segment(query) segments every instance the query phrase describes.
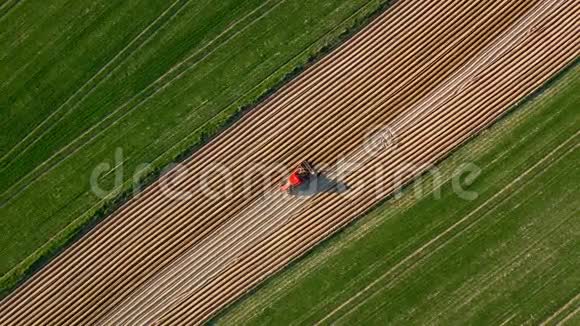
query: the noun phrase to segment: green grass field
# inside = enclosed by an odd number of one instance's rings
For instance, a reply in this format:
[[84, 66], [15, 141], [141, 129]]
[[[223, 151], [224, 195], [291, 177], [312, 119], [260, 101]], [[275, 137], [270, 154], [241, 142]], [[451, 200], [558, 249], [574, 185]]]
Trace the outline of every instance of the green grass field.
[[[578, 255], [580, 246], [580, 150], [580, 116], [577, 111], [580, 101], [580, 67], [575, 65], [547, 88], [439, 164], [440, 180], [428, 173], [406, 189], [400, 197], [390, 199], [260, 287], [221, 314], [214, 322], [226, 325], [271, 324], [311, 325], [317, 322], [342, 324], [461, 325], [538, 324], [542, 321], [555, 322], [580, 318], [580, 259]], [[474, 201], [462, 200], [452, 190], [452, 176], [459, 166], [470, 161], [482, 169], [469, 190], [479, 193]], [[441, 185], [440, 199], [430, 190], [439, 189], [432, 184]]]
[[[89, 223], [108, 212], [131, 191], [135, 173], [148, 180], [168, 164], [199, 146], [237, 117], [240, 111], [253, 104], [320, 53], [366, 21], [385, 4], [387, 0], [281, 1], [238, 0], [112, 1], [8, 1], [0, 5], [0, 176], [0, 292], [4, 293], [73, 238]], [[111, 164], [112, 169], [99, 177], [99, 184], [107, 193], [103, 199], [90, 190], [91, 173], [101, 163]], [[114, 161], [117, 149], [123, 150], [119, 161]], [[150, 164], [149, 169], [142, 169], [143, 164]]]

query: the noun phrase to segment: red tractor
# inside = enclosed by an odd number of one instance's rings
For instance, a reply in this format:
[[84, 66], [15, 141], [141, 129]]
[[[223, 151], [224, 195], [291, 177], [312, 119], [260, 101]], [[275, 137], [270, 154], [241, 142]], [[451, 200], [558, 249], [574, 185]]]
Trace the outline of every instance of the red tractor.
[[299, 188], [306, 183], [312, 178], [316, 176], [316, 172], [312, 167], [307, 161], [302, 161], [293, 171], [290, 175], [288, 179], [286, 184], [281, 187], [281, 191], [285, 191], [289, 192], [295, 189]]

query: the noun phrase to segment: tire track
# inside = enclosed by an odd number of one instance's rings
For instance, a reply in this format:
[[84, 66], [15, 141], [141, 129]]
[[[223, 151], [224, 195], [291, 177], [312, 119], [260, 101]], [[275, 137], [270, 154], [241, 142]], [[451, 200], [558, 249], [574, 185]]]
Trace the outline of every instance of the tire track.
[[[156, 32], [172, 19], [185, 5], [190, 0], [178, 0], [173, 3], [157, 17], [142, 31], [134, 38], [110, 60], [69, 97], [44, 120], [19, 142], [15, 145], [4, 155], [0, 159], [1, 172], [5, 170], [7, 166], [48, 132], [56, 125], [71, 111], [90, 94], [90, 92], [102, 82], [110, 77], [123, 62], [133, 53], [141, 48], [156, 34]], [[71, 108], [62, 115], [59, 114], [68, 104], [73, 102], [76, 97], [80, 98]], [[170, 14], [174, 6], [183, 1], [183, 6], [177, 8], [177, 11], [166, 19], [163, 18]], [[13, 157], [11, 161], [5, 162], [8, 157], [23, 146], [25, 147], [19, 151], [17, 156]], [[51, 125], [46, 129], [41, 131], [49, 122]], [[139, 39], [145, 36], [143, 42], [139, 44]], [[98, 81], [99, 76], [104, 73], [105, 75]], [[138, 45], [135, 49], [131, 50], [134, 45]], [[26, 144], [29, 140], [33, 140], [30, 144]], [[52, 121], [53, 117], [57, 117], [55, 121]], [[152, 33], [148, 35], [147, 34], [151, 29]], [[154, 28], [158, 24], [160, 24], [158, 28]], [[111, 71], [107, 72], [110, 67]]]
[[[255, 13], [273, 0], [267, 0], [261, 6], [242, 18], [201, 49], [173, 67], [163, 75], [130, 99], [122, 104], [94, 125], [89, 128], [69, 144], [61, 148], [56, 152], [0, 195], [0, 207], [5, 206], [11, 201], [41, 178], [51, 172], [67, 159], [71, 156], [75, 154], [101, 136], [108, 130], [119, 123], [137, 108], [144, 104], [154, 96], [166, 88], [172, 83], [180, 78], [188, 71], [197, 65], [235, 37], [261, 19], [285, 1], [285, 0], [277, 2], [263, 14], [253, 20], [247, 25], [243, 27], [207, 53], [203, 53], [214, 41], [223, 35], [225, 35], [235, 26]], [[170, 76], [182, 66], [188, 66], [182, 71], [177, 72], [175, 76]], [[195, 63], [188, 62], [198, 55], [202, 55]], [[65, 115], [58, 117], [58, 121], [49, 127], [55, 126], [57, 122], [63, 119]], [[65, 113], [70, 113], [75, 110], [72, 108]], [[87, 93], [82, 99], [86, 98], [91, 93]], [[163, 82], [165, 78], [170, 78], [167, 82]], [[96, 90], [96, 85], [89, 92]], [[107, 75], [112, 76], [113, 71]], [[171, 16], [176, 16], [178, 11]], [[18, 155], [24, 152], [20, 151]], [[10, 166], [8, 164], [4, 169]], [[39, 137], [33, 142], [41, 138]]]

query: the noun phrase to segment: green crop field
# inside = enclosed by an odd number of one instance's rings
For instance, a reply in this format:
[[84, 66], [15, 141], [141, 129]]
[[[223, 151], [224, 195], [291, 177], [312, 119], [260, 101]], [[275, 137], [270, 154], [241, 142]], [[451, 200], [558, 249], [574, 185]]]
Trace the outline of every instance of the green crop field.
[[[437, 167], [438, 173], [428, 173], [406, 188], [401, 195], [388, 200], [365, 216], [229, 308], [213, 321], [219, 324], [290, 324], [294, 325], [331, 324], [469, 325], [534, 324], [578, 320], [580, 308], [580, 172], [580, 116], [577, 111], [580, 104], [580, 67], [575, 65], [538, 94], [521, 104], [519, 108], [454, 153]], [[464, 200], [453, 191], [453, 182], [461, 164], [472, 163], [482, 170], [468, 189], [479, 194], [475, 200]]]
[[[0, 273], [0, 292], [4, 293], [96, 220], [106, 214], [131, 193], [135, 185], [150, 180], [166, 166], [198, 147], [236, 118], [243, 109], [252, 105], [291, 75], [366, 21], [386, 4], [387, 0], [345, 0], [323, 1], [275, 0], [229, 0], [121, 1], [7, 0], [0, 4]], [[103, 191], [96, 194], [89, 184], [94, 171], [101, 171], [95, 178]], [[104, 163], [107, 170], [97, 170]]]

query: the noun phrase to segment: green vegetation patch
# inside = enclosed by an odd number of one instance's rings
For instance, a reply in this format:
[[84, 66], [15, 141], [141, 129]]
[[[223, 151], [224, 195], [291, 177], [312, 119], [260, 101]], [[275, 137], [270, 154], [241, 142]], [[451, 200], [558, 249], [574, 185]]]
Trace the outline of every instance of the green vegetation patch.
[[[577, 252], [580, 247], [580, 171], [577, 166], [580, 161], [580, 117], [578, 113], [580, 81], [580, 68], [576, 65], [549, 87], [457, 151], [438, 166], [438, 174], [427, 174], [405, 189], [403, 195], [390, 199], [269, 281], [216, 318], [218, 324], [339, 324], [402, 324], [406, 325], [459, 324], [496, 325], [504, 322], [515, 325], [576, 319], [580, 303], [580, 260]], [[466, 163], [473, 163], [482, 171], [468, 189], [479, 194], [475, 200], [463, 200], [453, 190], [452, 181], [458, 167]], [[440, 199], [435, 190], [440, 186]]]
[[[132, 194], [133, 186], [149, 181], [160, 173], [162, 168], [197, 148], [236, 118], [243, 109], [252, 105], [314, 58], [365, 22], [386, 4], [387, 0], [337, 0], [331, 1], [267, 0], [240, 0], [110, 1], [106, 0], [54, 1], [8, 1], [0, 6], [0, 201], [0, 291], [5, 293], [83, 231]], [[96, 179], [102, 192], [98, 197], [91, 189], [90, 179], [97, 166], [107, 167]]]

